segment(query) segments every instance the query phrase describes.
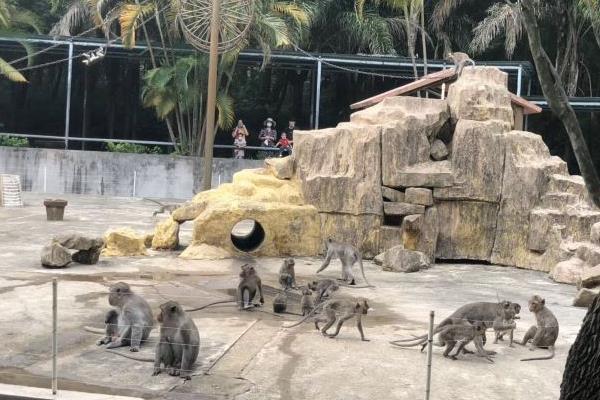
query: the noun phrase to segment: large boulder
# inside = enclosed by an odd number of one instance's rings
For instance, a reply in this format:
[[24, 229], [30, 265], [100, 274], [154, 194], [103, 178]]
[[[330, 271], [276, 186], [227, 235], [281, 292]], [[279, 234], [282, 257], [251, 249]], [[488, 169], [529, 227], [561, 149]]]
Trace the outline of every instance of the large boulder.
[[41, 263], [43, 267], [50, 268], [59, 268], [66, 267], [72, 260], [71, 254], [68, 249], [63, 246], [57, 242], [52, 242], [51, 244], [44, 246], [41, 252]]
[[494, 67], [466, 67], [457, 81], [449, 86], [447, 100], [450, 110], [451, 120], [456, 121], [463, 119], [481, 121], [496, 120], [503, 121], [511, 128], [514, 123], [510, 92], [507, 88], [507, 74]]
[[146, 255], [145, 235], [136, 233], [136, 232], [128, 228], [120, 228], [122, 229], [113, 230], [106, 233], [104, 238], [106, 246], [102, 251], [101, 255], [110, 257], [117, 256], [139, 256]]
[[570, 259], [559, 263], [551, 270], [550, 276], [553, 280], [560, 283], [575, 284], [580, 281], [582, 273], [584, 269], [584, 263], [580, 258], [574, 257]]
[[503, 135], [507, 129], [506, 125], [498, 121], [481, 121], [459, 120], [456, 126], [452, 143], [453, 147], [451, 166], [454, 176], [454, 185], [446, 188], [435, 188], [434, 197], [438, 199], [465, 199], [492, 202], [498, 202], [500, 198], [504, 168], [504, 150]]
[[494, 243], [498, 210], [498, 205], [493, 203], [473, 201], [441, 201], [436, 205], [439, 230], [436, 251], [436, 258], [462, 260], [466, 259], [473, 260], [482, 260], [489, 261]]
[[265, 159], [265, 165], [266, 169], [272, 173], [276, 177], [280, 179], [290, 179], [293, 177], [294, 169], [294, 159], [291, 155], [287, 157], [279, 158], [269, 158]]
[[379, 127], [367, 126], [354, 127], [350, 126], [312, 131], [300, 131], [295, 133], [295, 144], [294, 151], [296, 163], [296, 172], [305, 202], [314, 205], [319, 212], [352, 214], [353, 215], [369, 214], [382, 215], [381, 170], [381, 136]]
[[72, 261], [82, 264], [92, 265], [98, 263], [100, 255], [101, 255], [102, 247], [95, 247], [88, 250], [80, 250], [76, 252], [72, 255]]
[[[539, 255], [529, 250], [528, 240], [530, 211], [536, 206], [545, 190], [550, 175], [558, 173], [567, 173], [566, 163], [559, 158], [551, 156], [547, 147], [539, 135], [527, 132], [517, 131], [511, 131], [504, 134], [504, 151], [505, 157], [504, 174], [502, 182], [502, 198], [498, 214], [494, 246], [490, 262], [496, 264], [509, 265], [532, 269], [534, 262], [531, 258]], [[549, 266], [543, 268], [548, 271]]]
[[396, 246], [387, 250], [385, 253], [382, 267], [384, 271], [403, 272], [409, 273], [410, 272], [416, 272], [422, 269], [428, 268], [430, 265], [430, 260], [425, 254], [418, 251], [409, 250], [405, 249], [401, 246]]
[[180, 226], [178, 222], [170, 217], [159, 223], [156, 226], [152, 241], [152, 248], [158, 250], [175, 250], [179, 245], [179, 232]]
[[581, 288], [576, 295], [574, 300], [573, 305], [577, 307], [584, 307], [586, 308], [590, 306], [596, 297], [600, 292], [600, 288], [592, 289], [585, 288]]
[[430, 151], [430, 155], [432, 159], [436, 161], [440, 161], [444, 160], [448, 157], [449, 153], [448, 149], [446, 145], [442, 140], [436, 139], [431, 145]]

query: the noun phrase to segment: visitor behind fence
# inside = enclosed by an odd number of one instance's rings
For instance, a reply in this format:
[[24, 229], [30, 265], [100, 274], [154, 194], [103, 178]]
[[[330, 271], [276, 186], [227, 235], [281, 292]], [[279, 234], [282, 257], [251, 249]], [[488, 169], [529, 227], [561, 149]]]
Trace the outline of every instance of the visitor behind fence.
[[288, 140], [293, 141], [293, 135], [295, 127], [295, 122], [294, 120], [290, 120], [288, 124], [288, 126], [285, 130], [286, 135], [288, 139]]
[[245, 155], [244, 147], [246, 147], [247, 143], [246, 138], [249, 134], [242, 120], [239, 120], [237, 125], [232, 132], [232, 136], [234, 139], [233, 145], [237, 147], [234, 149], [234, 159], [243, 159]]
[[276, 145], [280, 149], [279, 156], [281, 157], [284, 155], [290, 155], [292, 150], [292, 141], [288, 139], [286, 133], [282, 133], [280, 138]]
[[277, 133], [275, 129], [274, 129], [276, 125], [275, 121], [271, 118], [267, 118], [263, 123], [264, 127], [259, 134], [259, 138], [262, 147], [274, 147], [276, 141]]

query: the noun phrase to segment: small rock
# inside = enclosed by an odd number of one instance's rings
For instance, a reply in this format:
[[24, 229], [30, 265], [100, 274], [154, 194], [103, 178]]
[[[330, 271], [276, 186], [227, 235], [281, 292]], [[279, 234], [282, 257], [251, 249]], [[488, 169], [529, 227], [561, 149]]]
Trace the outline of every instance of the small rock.
[[144, 244], [146, 248], [150, 248], [152, 247], [152, 243], [154, 235], [155, 234], [146, 234], [144, 238]]
[[572, 257], [571, 259], [564, 261], [558, 263], [553, 269], [550, 274], [551, 279], [557, 282], [562, 283], [575, 284], [581, 279], [582, 273], [584, 269], [584, 262], [580, 259], [576, 257]]
[[41, 262], [42, 266], [49, 268], [61, 268], [67, 266], [72, 260], [71, 255], [67, 248], [56, 242], [54, 242], [42, 248], [41, 257]]
[[405, 202], [419, 205], [430, 206], [433, 204], [433, 198], [431, 189], [423, 188], [416, 188], [412, 187], [405, 190]]
[[374, 257], [373, 261], [376, 265], [381, 266], [383, 265], [385, 256], [385, 252], [383, 252]]
[[600, 288], [593, 289], [583, 288], [578, 291], [572, 305], [579, 307], [588, 307], [591, 305], [595, 298], [600, 292]]
[[382, 195], [384, 199], [385, 200], [393, 202], [404, 202], [405, 200], [405, 195], [403, 192], [384, 186], [382, 186]]
[[153, 236], [152, 243], [152, 248], [159, 250], [173, 250], [177, 248], [179, 244], [179, 223], [171, 218], [167, 218], [167, 219], [157, 225]]
[[54, 240], [66, 248], [74, 250], [85, 250], [96, 249], [100, 248], [104, 246], [104, 240], [101, 238], [91, 238], [83, 236], [76, 234], [70, 234], [68, 235], [63, 235], [55, 237]]
[[291, 179], [293, 175], [294, 169], [294, 158], [291, 156], [280, 158], [269, 158], [265, 159], [265, 165], [268, 171], [270, 171], [273, 175], [279, 179]]
[[448, 156], [449, 152], [446, 146], [441, 140], [437, 139], [432, 143], [430, 150], [430, 155], [432, 159], [438, 161], [445, 160]]
[[581, 275], [581, 286], [584, 288], [592, 288], [600, 285], [600, 265], [593, 266], [595, 267], [584, 269]]
[[600, 245], [600, 222], [599, 222], [592, 224], [590, 235], [590, 241], [595, 244]]
[[422, 214], [418, 214], [414, 215], [409, 215], [404, 217], [401, 226], [402, 235], [401, 239], [404, 248], [410, 250], [416, 250], [420, 239], [424, 219]]
[[430, 264], [429, 258], [422, 252], [404, 249], [403, 246], [396, 246], [384, 252], [384, 259], [382, 267], [384, 271], [403, 272], [416, 272], [422, 269], [428, 268]]
[[87, 250], [80, 250], [72, 255], [72, 261], [83, 264], [91, 265], [96, 264], [99, 260], [100, 254], [103, 247], [97, 247]]

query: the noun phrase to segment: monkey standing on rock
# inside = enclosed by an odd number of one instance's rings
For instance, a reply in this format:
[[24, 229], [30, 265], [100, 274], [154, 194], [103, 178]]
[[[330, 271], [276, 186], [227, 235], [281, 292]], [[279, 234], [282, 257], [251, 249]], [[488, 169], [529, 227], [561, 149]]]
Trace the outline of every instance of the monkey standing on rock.
[[461, 76], [463, 69], [466, 64], [470, 64], [475, 67], [475, 63], [466, 53], [458, 52], [452, 52], [454, 53], [449, 53], [447, 58], [454, 63], [455, 67], [455, 72], [458, 78]]
[[108, 349], [124, 346], [130, 346], [130, 351], [135, 352], [139, 351], [140, 344], [147, 339], [153, 327], [154, 322], [151, 309], [148, 303], [141, 297], [132, 292], [129, 285], [123, 282], [119, 282], [109, 287], [109, 295], [108, 300], [110, 305], [117, 308], [109, 311], [106, 315], [105, 321], [106, 325], [106, 336], [97, 342], [98, 345], [107, 344]]
[[326, 248], [326, 256], [321, 266], [317, 271], [318, 273], [324, 270], [329, 264], [332, 258], [339, 258], [342, 264], [342, 281], [347, 282], [351, 285], [355, 285], [355, 279], [351, 269], [355, 263], [358, 263], [362, 276], [368, 287], [372, 287], [366, 278], [364, 271], [361, 254], [354, 246], [333, 241], [330, 237], [325, 242]]
[[537, 348], [546, 348], [550, 350], [551, 355], [543, 357], [522, 359], [521, 361], [543, 360], [552, 359], [555, 354], [554, 346], [558, 337], [559, 329], [559, 325], [557, 320], [553, 313], [545, 306], [545, 299], [537, 295], [533, 295], [529, 301], [529, 310], [535, 315], [536, 321], [536, 325], [529, 328], [520, 344], [524, 346], [531, 340], [531, 346], [530, 350], [534, 350]]

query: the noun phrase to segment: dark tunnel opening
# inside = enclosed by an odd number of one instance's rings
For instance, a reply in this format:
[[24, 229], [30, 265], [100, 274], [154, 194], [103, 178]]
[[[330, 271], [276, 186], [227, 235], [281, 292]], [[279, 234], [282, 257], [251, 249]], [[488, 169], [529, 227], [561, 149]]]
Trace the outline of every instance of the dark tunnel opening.
[[231, 240], [234, 246], [239, 250], [245, 252], [252, 252], [258, 249], [264, 241], [265, 237], [265, 233], [261, 224], [254, 220], [248, 219], [237, 222], [233, 228], [231, 234]]

